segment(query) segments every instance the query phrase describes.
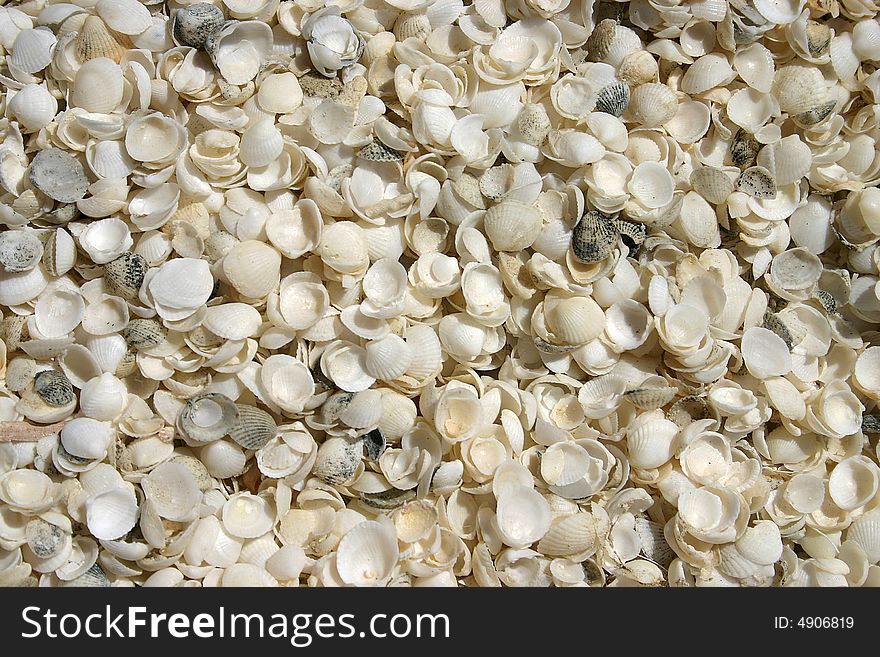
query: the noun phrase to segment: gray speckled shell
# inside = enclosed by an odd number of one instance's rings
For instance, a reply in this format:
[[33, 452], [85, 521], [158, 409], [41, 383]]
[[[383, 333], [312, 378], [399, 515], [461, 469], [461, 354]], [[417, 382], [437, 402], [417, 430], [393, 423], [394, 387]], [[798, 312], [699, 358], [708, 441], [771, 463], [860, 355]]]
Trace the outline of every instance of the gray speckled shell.
[[34, 518], [28, 522], [26, 529], [26, 537], [28, 545], [35, 555], [41, 558], [48, 558], [57, 554], [64, 541], [64, 533], [61, 528], [40, 518]]
[[223, 11], [218, 6], [208, 3], [197, 3], [181, 9], [175, 15], [172, 22], [172, 34], [176, 42], [181, 45], [186, 45], [196, 48], [203, 48], [208, 40], [222, 28], [225, 22]]
[[76, 400], [73, 386], [64, 373], [57, 370], [45, 370], [37, 373], [34, 379], [34, 390], [43, 400], [47, 404], [51, 406], [62, 407]]
[[139, 254], [129, 252], [123, 254], [104, 266], [104, 281], [110, 293], [131, 301], [137, 297], [148, 268], [146, 260]]
[[0, 264], [7, 272], [23, 272], [32, 269], [40, 260], [43, 254], [43, 246], [39, 239], [31, 232], [27, 230], [13, 230], [0, 233]]
[[355, 473], [363, 455], [363, 441], [356, 439], [350, 439], [342, 437], [332, 437], [324, 441], [319, 448], [313, 470], [313, 474], [326, 483], [333, 485], [345, 484]]
[[793, 336], [783, 321], [774, 313], [770, 311], [766, 311], [763, 318], [763, 327], [771, 331], [781, 338], [786, 344], [790, 351], [793, 345]]
[[88, 190], [89, 182], [82, 165], [79, 161], [61, 149], [55, 148], [48, 148], [37, 153], [31, 163], [29, 174], [29, 179], [32, 185], [51, 199], [64, 203], [73, 203], [83, 198]]
[[683, 428], [687, 426], [692, 422], [696, 420], [705, 419], [710, 416], [708, 406], [704, 398], [694, 395], [689, 395], [678, 400], [670, 409], [668, 413], [668, 418], [680, 427]]
[[110, 587], [110, 581], [106, 574], [97, 563], [96, 563], [82, 575], [70, 581], [61, 581], [61, 587]]
[[241, 404], [235, 404], [238, 411], [238, 420], [229, 432], [229, 437], [235, 442], [246, 449], [260, 449], [277, 434], [277, 425], [270, 414], [254, 406]]
[[385, 451], [387, 444], [385, 437], [379, 428], [361, 436], [364, 447], [364, 453], [367, 459], [373, 461], [377, 461]]
[[[231, 399], [219, 393], [208, 393], [195, 396], [188, 400], [179, 413], [177, 420], [178, 428], [183, 435], [201, 443], [205, 443], [222, 438], [235, 426], [238, 421], [239, 408]], [[221, 417], [216, 423], [210, 426], [198, 426], [193, 421], [193, 416], [198, 410], [199, 404], [206, 401], [213, 402], [221, 407]]]
[[632, 250], [639, 248], [644, 242], [647, 234], [647, 230], [645, 225], [640, 223], [619, 219], [615, 219], [613, 224], [628, 247]]
[[630, 100], [630, 88], [625, 82], [619, 81], [611, 84], [601, 89], [597, 95], [595, 110], [599, 112], [607, 113], [617, 117], [621, 117], [628, 105]]
[[133, 319], [123, 330], [122, 334], [129, 346], [136, 348], [150, 348], [161, 344], [165, 339], [167, 335], [167, 331], [163, 325], [154, 319]]
[[364, 504], [375, 509], [388, 510], [397, 508], [416, 497], [416, 492], [413, 490], [399, 490], [394, 488], [378, 493], [361, 493], [360, 498]]
[[607, 257], [618, 243], [619, 233], [614, 221], [614, 217], [605, 214], [598, 211], [590, 211], [585, 214], [574, 228], [572, 234], [572, 250], [576, 259], [585, 263], [597, 262]]
[[741, 168], [750, 166], [754, 161], [761, 146], [759, 142], [751, 134], [740, 128], [735, 134], [731, 142], [730, 149], [731, 162], [736, 166]]
[[386, 162], [393, 161], [398, 161], [404, 159], [405, 153], [391, 148], [387, 146], [379, 140], [375, 140], [358, 151], [357, 155], [361, 158], [370, 161]]
[[753, 166], [743, 171], [737, 182], [737, 188], [747, 194], [756, 198], [763, 199], [771, 199], [775, 198], [777, 193], [775, 180], [773, 176], [767, 169], [757, 166]]

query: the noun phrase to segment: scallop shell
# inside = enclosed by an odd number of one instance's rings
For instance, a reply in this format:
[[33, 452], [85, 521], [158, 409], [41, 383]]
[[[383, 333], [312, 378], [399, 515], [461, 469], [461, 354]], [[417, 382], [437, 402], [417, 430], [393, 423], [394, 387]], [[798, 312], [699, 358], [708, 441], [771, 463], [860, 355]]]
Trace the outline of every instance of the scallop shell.
[[108, 58], [118, 64], [127, 50], [116, 38], [108, 28], [106, 23], [96, 15], [87, 17], [74, 42], [76, 55], [82, 63], [97, 58]]
[[81, 163], [64, 151], [57, 148], [48, 148], [37, 153], [31, 163], [29, 171], [29, 179], [31, 183], [48, 197], [63, 203], [73, 203], [85, 196], [89, 183]]
[[691, 172], [690, 183], [692, 188], [710, 203], [717, 204], [724, 203], [734, 190], [734, 183], [724, 171], [715, 167], [703, 166], [695, 169]]

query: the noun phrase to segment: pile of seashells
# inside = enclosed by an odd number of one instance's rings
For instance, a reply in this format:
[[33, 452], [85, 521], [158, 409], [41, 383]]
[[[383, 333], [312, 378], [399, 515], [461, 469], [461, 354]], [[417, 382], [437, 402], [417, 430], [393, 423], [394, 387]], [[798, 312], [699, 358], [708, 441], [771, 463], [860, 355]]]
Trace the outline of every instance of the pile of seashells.
[[0, 315], [0, 586], [880, 586], [880, 331], [880, 25], [876, 0], [334, 0], [217, 0], [214, 4], [181, 0], [32, 0], [0, 6]]

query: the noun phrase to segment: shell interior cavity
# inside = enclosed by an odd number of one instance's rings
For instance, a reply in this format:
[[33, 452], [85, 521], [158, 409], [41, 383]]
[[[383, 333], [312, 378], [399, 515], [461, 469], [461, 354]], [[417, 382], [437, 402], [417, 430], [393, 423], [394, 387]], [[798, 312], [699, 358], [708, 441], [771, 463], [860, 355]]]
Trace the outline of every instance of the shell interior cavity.
[[93, 0], [78, 2], [12, 2], [0, 7], [3, 103], [0, 151], [0, 586], [556, 586], [853, 586], [880, 585], [880, 345], [880, 24], [877, 3], [858, 0], [665, 2], [389, 0], [383, 2]]

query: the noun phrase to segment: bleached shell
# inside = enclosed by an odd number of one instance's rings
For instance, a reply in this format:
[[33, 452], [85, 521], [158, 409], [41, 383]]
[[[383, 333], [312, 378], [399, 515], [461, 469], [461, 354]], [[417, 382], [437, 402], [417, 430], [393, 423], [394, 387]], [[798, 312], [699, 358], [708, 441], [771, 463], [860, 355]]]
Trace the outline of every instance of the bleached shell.
[[701, 93], [718, 86], [726, 84], [736, 76], [725, 55], [718, 53], [710, 53], [699, 58], [688, 68], [681, 80], [681, 88], [685, 93], [692, 94]]
[[111, 29], [122, 34], [131, 35], [141, 34], [152, 26], [152, 20], [149, 10], [142, 4], [136, 0], [99, 0], [95, 6], [97, 13]]
[[228, 83], [234, 85], [245, 85], [256, 76], [262, 63], [271, 50], [273, 42], [273, 34], [271, 29], [266, 23], [259, 21], [228, 21], [220, 30], [211, 36], [205, 46], [219, 72]]
[[517, 486], [505, 490], [497, 499], [496, 516], [499, 533], [505, 544], [515, 548], [524, 548], [542, 539], [550, 528], [552, 518], [549, 504], [543, 496], [533, 489], [522, 486]]
[[601, 334], [605, 325], [605, 315], [597, 303], [590, 298], [584, 297], [573, 297], [559, 301], [548, 309], [545, 302], [545, 315], [547, 327], [557, 338], [563, 344], [579, 345], [586, 343]]
[[390, 334], [383, 338], [372, 341], [366, 346], [365, 367], [368, 373], [375, 378], [388, 381], [396, 379], [405, 373], [412, 363], [413, 357], [412, 349], [403, 339], [396, 335]]
[[69, 154], [57, 148], [48, 148], [37, 153], [31, 163], [29, 170], [29, 180], [35, 187], [52, 199], [65, 203], [72, 203], [84, 197], [88, 188], [88, 181], [81, 163]]
[[806, 514], [814, 512], [821, 508], [825, 495], [825, 482], [818, 477], [807, 473], [798, 473], [785, 486], [783, 496], [785, 501], [797, 512]]
[[772, 92], [779, 104], [781, 110], [791, 115], [799, 115], [812, 110], [829, 101], [824, 79], [820, 69], [802, 64], [792, 64], [781, 68], [774, 74]]
[[812, 156], [809, 145], [805, 143], [796, 135], [790, 135], [761, 150], [756, 161], [759, 166], [763, 166], [772, 172], [778, 186], [783, 187], [799, 181], [809, 173]]
[[770, 93], [775, 70], [775, 64], [771, 53], [766, 47], [759, 43], [754, 43], [742, 48], [738, 48], [733, 57], [733, 67], [743, 81], [752, 88], [762, 93]]
[[698, 142], [707, 132], [711, 124], [711, 113], [709, 108], [705, 103], [694, 101], [686, 101], [679, 104], [676, 114], [665, 124], [666, 131], [680, 144], [690, 144]]
[[127, 303], [119, 297], [107, 295], [102, 296], [88, 304], [82, 317], [82, 329], [92, 335], [106, 335], [119, 332], [129, 323], [129, 312]]
[[255, 538], [263, 535], [271, 529], [275, 521], [275, 512], [271, 505], [262, 497], [244, 492], [231, 496], [225, 503], [222, 510], [222, 520], [224, 529], [232, 535], [241, 538]]
[[126, 130], [124, 141], [127, 153], [133, 160], [146, 163], [163, 164], [168, 164], [175, 160], [186, 143], [186, 135], [182, 126], [172, 119], [157, 112], [152, 112], [136, 118], [130, 122]]
[[554, 521], [545, 535], [539, 542], [537, 548], [541, 553], [551, 556], [576, 556], [578, 560], [587, 559], [598, 547], [599, 539], [596, 519], [591, 513], [579, 512]]
[[644, 127], [657, 127], [672, 119], [678, 110], [678, 100], [674, 92], [665, 85], [651, 82], [640, 85], [633, 90], [629, 105], [629, 110], [637, 121]]
[[202, 324], [206, 328], [219, 337], [230, 340], [243, 340], [257, 334], [262, 323], [262, 319], [258, 311], [251, 306], [241, 303], [230, 303], [209, 307]]
[[366, 370], [366, 350], [356, 345], [339, 341], [321, 355], [321, 368], [327, 377], [343, 390], [350, 392], [357, 392], [367, 389], [375, 382], [375, 378], [369, 375]]
[[543, 224], [541, 213], [536, 207], [511, 201], [505, 201], [491, 207], [485, 214], [484, 223], [487, 234], [496, 250], [501, 251], [517, 251], [527, 248], [533, 244]]
[[299, 199], [292, 209], [273, 212], [266, 223], [266, 233], [272, 244], [287, 258], [295, 259], [316, 248], [321, 240], [323, 225], [320, 212], [315, 202], [309, 199]]
[[6, 271], [12, 273], [24, 272], [31, 269], [40, 261], [43, 254], [43, 245], [33, 232], [26, 230], [13, 230], [0, 234], [0, 265]]
[[47, 273], [53, 276], [62, 276], [74, 267], [76, 260], [76, 248], [74, 240], [66, 230], [58, 227], [50, 236], [44, 245], [42, 261]]
[[335, 270], [343, 274], [353, 274], [359, 271], [365, 270], [369, 263], [369, 255], [367, 249], [367, 242], [362, 228], [353, 222], [345, 221], [340, 221], [328, 226], [325, 225], [318, 249], [319, 254], [323, 262]]
[[694, 169], [691, 174], [690, 179], [691, 188], [712, 204], [717, 204], [723, 203], [734, 190], [734, 184], [730, 177], [719, 168], [707, 166], [703, 166]]
[[284, 142], [281, 132], [275, 127], [273, 119], [264, 119], [249, 127], [242, 135], [239, 154], [241, 161], [245, 164], [252, 167], [262, 167], [268, 165], [281, 155], [284, 146]]
[[116, 540], [122, 538], [135, 526], [138, 516], [138, 502], [132, 489], [124, 487], [107, 490], [91, 497], [86, 502], [86, 524], [92, 536], [101, 540]]
[[828, 493], [836, 505], [843, 510], [850, 511], [860, 508], [875, 496], [880, 485], [880, 468], [865, 456], [853, 456], [842, 461], [835, 466], [828, 480]]
[[24, 73], [29, 74], [38, 73], [49, 65], [52, 59], [53, 50], [57, 41], [56, 37], [51, 30], [45, 27], [38, 27], [33, 29], [22, 29], [17, 35], [11, 49], [10, 64]]
[[54, 96], [43, 86], [35, 84], [28, 84], [18, 91], [8, 102], [8, 107], [20, 124], [27, 132], [36, 132], [48, 125], [55, 117], [58, 110], [58, 103]]
[[281, 256], [274, 248], [262, 242], [255, 240], [246, 240], [235, 245], [226, 255], [223, 260], [223, 270], [226, 277], [234, 288], [244, 297], [258, 299], [265, 297], [279, 284], [280, 278]]
[[118, 64], [108, 57], [99, 57], [87, 61], [77, 70], [70, 97], [70, 105], [82, 108], [88, 112], [103, 113], [108, 113], [114, 110], [122, 100], [124, 92], [124, 80], [122, 70]]
[[646, 342], [649, 336], [649, 329], [653, 326], [652, 316], [644, 305], [630, 299], [616, 303], [606, 310], [606, 316], [604, 330], [606, 335], [615, 348], [629, 351], [637, 348]]
[[679, 215], [677, 222], [689, 243], [702, 248], [715, 248], [720, 245], [721, 241], [717, 218], [714, 210], [705, 199], [695, 192], [691, 191], [684, 195]]
[[636, 166], [627, 185], [629, 192], [645, 207], [653, 209], [665, 206], [672, 200], [672, 194], [674, 190], [674, 182], [672, 176], [663, 165], [655, 162], [644, 162]]
[[746, 366], [751, 374], [757, 378], [762, 379], [784, 375], [791, 371], [792, 365], [791, 355], [783, 339], [771, 331], [761, 327], [750, 327], [743, 335], [741, 349]]
[[108, 425], [91, 418], [74, 418], [65, 423], [60, 435], [60, 442], [66, 452], [81, 459], [102, 459], [106, 454], [111, 441], [111, 430]]
[[159, 315], [171, 319], [181, 319], [189, 316], [210, 297], [214, 286], [214, 282], [207, 261], [188, 258], [177, 258], [165, 262], [151, 279], [148, 284], [149, 291], [156, 305], [156, 309]]
[[4, 270], [0, 271], [0, 304], [7, 306], [13, 306], [26, 303], [34, 299], [45, 289], [48, 282], [45, 271], [40, 265], [24, 272], [10, 273]]
[[772, 279], [774, 285], [787, 291], [798, 291], [810, 288], [818, 282], [823, 269], [822, 264], [818, 257], [805, 248], [799, 247], [782, 252], [773, 258], [768, 276]]
[[675, 452], [679, 427], [669, 420], [652, 416], [646, 414], [640, 417], [638, 422], [633, 423], [627, 428], [626, 435], [627, 452], [631, 463], [634, 467], [646, 469], [659, 467], [668, 461]]
[[212, 477], [223, 479], [240, 475], [245, 470], [247, 459], [245, 452], [240, 446], [229, 440], [221, 439], [209, 443], [199, 450], [199, 459]]
[[185, 465], [179, 463], [167, 462], [159, 465], [150, 472], [141, 482], [141, 486], [147, 499], [151, 502], [159, 516], [168, 520], [179, 521], [190, 519], [197, 510], [202, 498], [202, 494], [197, 485], [195, 477]]
[[846, 534], [846, 538], [857, 543], [865, 553], [870, 563], [877, 563], [880, 559], [880, 514], [875, 510], [863, 515], [856, 519], [849, 527]]
[[64, 287], [57, 287], [40, 295], [34, 309], [34, 316], [36, 325], [42, 335], [48, 338], [61, 337], [65, 336], [78, 326], [83, 317], [85, 310], [85, 304], [82, 297], [77, 291]]
[[383, 584], [390, 576], [398, 561], [399, 553], [396, 534], [393, 524], [374, 521], [365, 521], [357, 524], [346, 532], [338, 544], [336, 555], [336, 568], [342, 581], [353, 586], [374, 586]]
[[303, 103], [303, 92], [297, 78], [292, 72], [272, 74], [263, 79], [257, 94], [258, 103], [265, 111], [283, 114], [291, 113]]

